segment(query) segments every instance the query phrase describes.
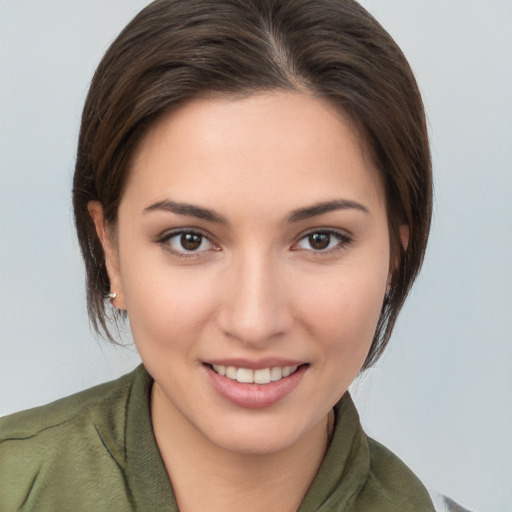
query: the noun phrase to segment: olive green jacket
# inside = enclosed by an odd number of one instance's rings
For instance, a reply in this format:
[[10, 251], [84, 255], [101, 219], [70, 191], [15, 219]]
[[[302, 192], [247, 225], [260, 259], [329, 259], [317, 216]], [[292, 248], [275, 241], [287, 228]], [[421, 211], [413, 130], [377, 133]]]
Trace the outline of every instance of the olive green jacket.
[[[152, 432], [149, 408], [149, 399], [152, 380], [142, 365], [134, 371], [115, 381], [98, 386], [46, 406], [11, 415], [0, 420], [0, 512], [26, 511], [49, 512], [125, 512], [129, 511], [178, 512], [171, 486]], [[433, 512], [434, 508], [425, 488], [405, 465], [387, 449], [364, 434], [351, 398], [348, 392], [336, 406], [337, 421], [332, 441], [321, 467], [298, 512]]]

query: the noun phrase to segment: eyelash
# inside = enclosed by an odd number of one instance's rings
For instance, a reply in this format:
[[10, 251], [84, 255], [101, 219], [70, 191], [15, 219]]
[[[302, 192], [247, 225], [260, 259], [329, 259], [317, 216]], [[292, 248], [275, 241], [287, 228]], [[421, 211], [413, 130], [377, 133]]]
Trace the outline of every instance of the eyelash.
[[[354, 241], [346, 232], [342, 232], [334, 229], [315, 229], [301, 235], [297, 242], [293, 244], [292, 251], [306, 251], [315, 256], [323, 256], [332, 254], [340, 250], [344, 249]], [[174, 238], [189, 235], [201, 237], [200, 246], [205, 240], [216, 248], [216, 244], [205, 234], [199, 230], [191, 229], [182, 229], [175, 231], [167, 232], [155, 239], [155, 242], [174, 255], [181, 258], [197, 257], [198, 255], [211, 249], [199, 251], [193, 250], [187, 251], [184, 247], [182, 251], [173, 249], [169, 242]], [[315, 235], [328, 236], [328, 246], [332, 241], [332, 237], [338, 242], [332, 247], [317, 250], [313, 249], [302, 249], [297, 247], [301, 242]], [[218, 247], [214, 251], [220, 250]]]
[[[186, 258], [197, 257], [197, 255], [207, 251], [196, 251], [183, 249], [182, 251], [173, 249], [169, 243], [173, 238], [190, 235], [201, 237], [201, 245], [205, 240], [215, 247], [217, 246], [210, 238], [199, 230], [195, 229], [182, 229], [175, 231], [167, 232], [155, 239], [155, 243], [161, 246], [175, 256], [182, 258]], [[220, 249], [214, 249], [215, 251]]]
[[353, 242], [353, 238], [344, 232], [330, 228], [332, 229], [314, 229], [302, 235], [297, 242], [294, 243], [294, 247], [303, 241], [315, 235], [329, 236], [328, 242], [330, 246], [333, 237], [337, 242], [333, 247], [329, 247], [325, 249], [316, 250], [312, 249], [302, 249], [298, 248], [293, 250], [297, 251], [304, 250], [315, 256], [323, 256], [330, 255], [346, 248]]

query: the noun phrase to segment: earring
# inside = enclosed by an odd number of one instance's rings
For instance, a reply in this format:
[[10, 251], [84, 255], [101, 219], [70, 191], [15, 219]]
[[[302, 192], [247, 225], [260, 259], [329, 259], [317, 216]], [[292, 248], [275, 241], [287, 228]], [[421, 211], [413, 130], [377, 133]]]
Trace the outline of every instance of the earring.
[[112, 301], [117, 297], [117, 293], [115, 292], [109, 292], [111, 293], [107, 294], [107, 298], [111, 301]]

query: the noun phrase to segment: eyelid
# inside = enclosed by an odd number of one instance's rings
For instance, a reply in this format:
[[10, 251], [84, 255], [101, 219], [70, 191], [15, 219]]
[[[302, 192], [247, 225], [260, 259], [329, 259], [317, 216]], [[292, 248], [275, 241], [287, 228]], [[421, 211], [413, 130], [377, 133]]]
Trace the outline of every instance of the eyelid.
[[[318, 228], [312, 228], [300, 234], [292, 245], [292, 251], [304, 251], [318, 256], [327, 255], [345, 248], [354, 241], [352, 234], [343, 229], [328, 227], [322, 227]], [[321, 250], [307, 249], [295, 248], [302, 240], [314, 234], [328, 234], [335, 237], [339, 242], [333, 247], [329, 249]]]
[[[166, 250], [172, 254], [179, 257], [196, 257], [212, 250], [217, 251], [221, 250], [218, 244], [214, 241], [212, 236], [206, 233], [203, 229], [194, 227], [181, 227], [164, 231], [154, 239], [154, 243], [161, 246]], [[210, 249], [198, 251], [179, 251], [172, 248], [168, 242], [173, 238], [181, 235], [185, 235], [188, 234], [192, 234], [201, 236], [209, 242], [214, 248]]]

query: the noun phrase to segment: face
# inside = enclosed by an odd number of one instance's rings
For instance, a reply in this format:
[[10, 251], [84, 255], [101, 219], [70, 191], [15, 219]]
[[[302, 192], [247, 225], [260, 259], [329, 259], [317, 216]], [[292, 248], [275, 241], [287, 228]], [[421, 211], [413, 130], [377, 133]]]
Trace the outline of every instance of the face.
[[219, 448], [245, 453], [271, 453], [292, 446], [318, 427], [358, 373], [370, 348], [389, 277], [389, 238], [383, 188], [372, 162], [367, 158], [353, 126], [327, 102], [307, 95], [279, 92], [242, 98], [195, 99], [169, 114], [150, 131], [137, 150], [120, 205], [115, 237], [106, 236], [99, 205], [91, 202], [90, 209], [105, 247], [112, 290], [117, 292], [116, 306], [127, 311], [133, 336], [145, 366], [155, 380], [153, 396], [154, 406]]

